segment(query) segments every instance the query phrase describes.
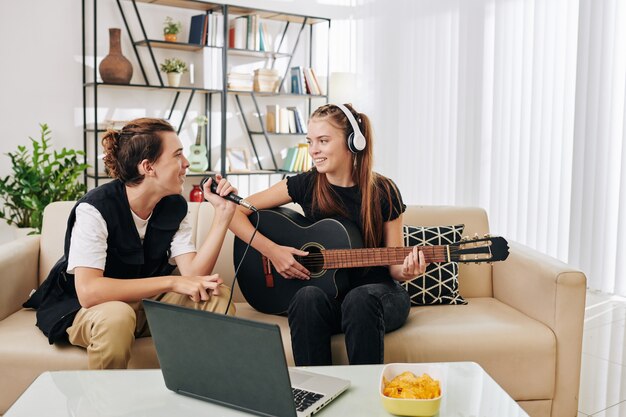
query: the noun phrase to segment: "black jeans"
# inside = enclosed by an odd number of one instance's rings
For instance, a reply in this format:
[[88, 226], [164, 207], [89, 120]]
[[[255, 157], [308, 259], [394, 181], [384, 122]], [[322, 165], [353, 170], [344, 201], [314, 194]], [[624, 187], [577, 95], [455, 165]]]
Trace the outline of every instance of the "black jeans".
[[331, 298], [319, 288], [312, 286], [304, 287], [297, 292], [289, 306], [288, 315], [295, 365], [300, 366], [332, 365], [330, 341], [332, 335], [343, 332], [350, 364], [381, 364], [384, 359], [384, 334], [399, 328], [406, 322], [410, 308], [410, 298], [407, 292], [395, 282], [362, 285], [350, 290], [342, 302]]

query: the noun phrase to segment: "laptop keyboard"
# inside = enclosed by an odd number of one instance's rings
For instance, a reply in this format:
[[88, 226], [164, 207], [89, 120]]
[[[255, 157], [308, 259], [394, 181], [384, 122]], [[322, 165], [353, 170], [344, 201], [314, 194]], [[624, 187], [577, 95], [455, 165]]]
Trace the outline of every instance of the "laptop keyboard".
[[295, 388], [292, 387], [296, 408], [299, 413], [305, 410], [314, 403], [324, 396], [323, 395], [309, 391], [304, 390]]

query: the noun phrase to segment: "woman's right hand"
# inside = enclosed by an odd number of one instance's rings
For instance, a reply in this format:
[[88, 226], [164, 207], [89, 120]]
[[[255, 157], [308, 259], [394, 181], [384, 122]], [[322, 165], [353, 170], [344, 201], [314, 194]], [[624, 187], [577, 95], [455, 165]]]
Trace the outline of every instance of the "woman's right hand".
[[219, 287], [223, 282], [218, 273], [213, 275], [199, 276], [183, 276], [175, 277], [174, 280], [172, 291], [181, 294], [187, 295], [194, 302], [208, 301], [211, 295], [219, 295]]
[[304, 256], [308, 255], [308, 252], [299, 250], [291, 247], [277, 245], [268, 256], [272, 264], [279, 274], [287, 279], [297, 278], [298, 279], [306, 280], [310, 279], [310, 272], [303, 266], [295, 260], [294, 255]]

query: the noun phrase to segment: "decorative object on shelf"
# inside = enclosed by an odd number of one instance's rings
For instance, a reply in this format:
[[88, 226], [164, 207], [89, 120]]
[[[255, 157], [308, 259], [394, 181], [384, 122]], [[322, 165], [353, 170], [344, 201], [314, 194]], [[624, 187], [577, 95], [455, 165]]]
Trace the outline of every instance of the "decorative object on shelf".
[[203, 192], [199, 185], [193, 185], [193, 187], [189, 195], [189, 201], [192, 202], [203, 202], [204, 200]]
[[195, 144], [190, 146], [190, 153], [188, 159], [190, 164], [189, 169], [190, 171], [199, 172], [203, 172], [208, 169], [209, 163], [207, 156], [207, 150], [204, 139], [204, 127], [208, 122], [208, 118], [203, 115], [196, 117], [197, 129]]
[[177, 35], [182, 28], [182, 23], [179, 21], [175, 22], [170, 16], [167, 16], [164, 22], [164, 29], [163, 27], [165, 41], [172, 42], [177, 42]]
[[248, 150], [244, 148], [228, 148], [226, 152], [227, 159], [229, 167], [227, 168], [229, 172], [245, 172], [250, 170], [250, 162], [249, 157]]
[[167, 58], [160, 66], [160, 70], [166, 73], [168, 77], [168, 83], [170, 87], [179, 87], [181, 79], [183, 73], [188, 71], [187, 64], [183, 61], [177, 58]]
[[84, 194], [86, 186], [77, 180], [89, 166], [83, 162], [85, 153], [81, 151], [63, 148], [59, 151], [52, 151], [50, 143], [50, 131], [47, 124], [40, 124], [41, 132], [39, 140], [29, 138], [32, 144], [32, 151], [25, 146], [19, 145], [17, 151], [7, 153], [11, 161], [13, 174], [0, 179], [0, 199], [4, 205], [0, 212], [0, 218], [5, 219], [9, 225], [34, 228], [36, 233], [40, 233], [44, 209], [50, 202], [59, 201], [76, 200]]
[[254, 70], [253, 89], [257, 92], [277, 92], [280, 84], [281, 78], [279, 75], [278, 70], [262, 68]]
[[99, 71], [103, 82], [115, 84], [129, 84], [133, 73], [133, 67], [129, 60], [122, 55], [121, 46], [121, 30], [118, 28], [109, 28], [109, 53], [101, 62], [99, 66]]

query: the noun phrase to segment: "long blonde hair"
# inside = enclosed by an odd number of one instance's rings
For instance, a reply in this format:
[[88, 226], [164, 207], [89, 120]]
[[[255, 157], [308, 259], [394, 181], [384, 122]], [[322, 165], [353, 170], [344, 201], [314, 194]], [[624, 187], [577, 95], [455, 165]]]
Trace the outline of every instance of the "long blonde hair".
[[[393, 192], [399, 201], [399, 193], [394, 184], [384, 177], [373, 172], [373, 140], [371, 124], [369, 118], [363, 113], [359, 113], [349, 104], [343, 104], [353, 114], [366, 141], [365, 149], [352, 155], [352, 179], [361, 191], [361, 205], [360, 218], [362, 226], [363, 239], [365, 247], [378, 247], [383, 237], [383, 223], [389, 219], [384, 219], [381, 210], [381, 201], [384, 197], [391, 204]], [[335, 193], [325, 175], [317, 174], [314, 186], [312, 204], [314, 210], [326, 216], [338, 215], [348, 217], [344, 207], [338, 203]], [[335, 127], [342, 130], [346, 141], [353, 129], [347, 117], [340, 108], [333, 104], [327, 104], [316, 109], [311, 116], [311, 119], [325, 120]]]

